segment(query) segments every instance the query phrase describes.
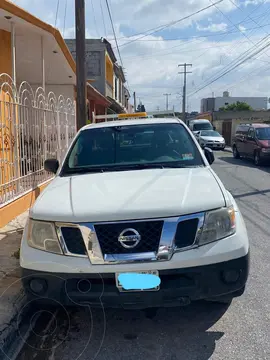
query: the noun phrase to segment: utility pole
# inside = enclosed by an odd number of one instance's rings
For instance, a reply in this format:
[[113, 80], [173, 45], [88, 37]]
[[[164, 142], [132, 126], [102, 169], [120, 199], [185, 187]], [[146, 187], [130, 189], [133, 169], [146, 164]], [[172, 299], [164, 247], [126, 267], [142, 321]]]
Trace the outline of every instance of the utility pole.
[[179, 64], [178, 67], [182, 66], [184, 67], [184, 71], [183, 72], [179, 72], [179, 74], [184, 74], [184, 79], [183, 92], [182, 109], [182, 117], [185, 124], [186, 122], [186, 75], [192, 72], [188, 72], [187, 69], [188, 66], [192, 67], [192, 64], [189, 64], [185, 63], [183, 64]]
[[135, 90], [133, 94], [134, 102], [134, 111], [135, 113], [137, 109], [136, 104], [136, 94]]
[[166, 110], [168, 110], [168, 97], [172, 95], [168, 93], [164, 93], [166, 94], [162, 94], [166, 97]]
[[87, 113], [86, 108], [86, 80], [85, 57], [85, 0], [75, 0], [75, 5], [76, 27], [76, 85], [77, 95], [76, 112], [77, 130], [83, 127], [86, 123], [86, 117]]

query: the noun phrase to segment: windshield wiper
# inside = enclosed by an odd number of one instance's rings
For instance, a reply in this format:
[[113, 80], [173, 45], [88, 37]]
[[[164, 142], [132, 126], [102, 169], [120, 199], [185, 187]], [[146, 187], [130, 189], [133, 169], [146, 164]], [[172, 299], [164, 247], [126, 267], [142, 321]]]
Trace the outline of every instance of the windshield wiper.
[[82, 174], [91, 173], [98, 173], [120, 171], [138, 170], [147, 169], [154, 169], [177, 168], [188, 168], [201, 166], [202, 165], [195, 166], [197, 165], [191, 165], [175, 163], [143, 163], [139, 164], [131, 164], [110, 166], [90, 167], [82, 167], [64, 170], [62, 174], [63, 176], [66, 175]]
[[65, 169], [62, 174], [63, 175], [83, 174], [88, 173], [93, 173], [104, 172], [104, 168], [92, 168], [84, 167], [86, 168], [81, 168]]

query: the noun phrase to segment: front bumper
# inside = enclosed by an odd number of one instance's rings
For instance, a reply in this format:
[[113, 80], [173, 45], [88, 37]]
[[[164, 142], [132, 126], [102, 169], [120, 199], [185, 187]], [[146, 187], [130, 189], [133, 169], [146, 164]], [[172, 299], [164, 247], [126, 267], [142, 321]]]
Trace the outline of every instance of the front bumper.
[[[141, 309], [145, 308], [154, 307], [179, 306], [188, 304], [192, 301], [206, 299], [212, 299], [221, 296], [235, 297], [241, 295], [245, 286], [248, 277], [249, 269], [249, 252], [247, 255], [236, 259], [209, 265], [177, 269], [165, 270], [158, 271], [161, 281], [160, 290], [157, 291], [133, 292], [120, 293], [116, 286], [115, 273], [86, 273], [82, 274], [78, 273], [57, 273], [41, 272], [22, 268], [22, 280], [24, 288], [30, 300], [39, 300], [40, 303], [51, 304], [61, 304], [65, 306], [87, 305], [95, 307], [132, 308], [137, 308]], [[43, 288], [40, 293], [34, 293], [30, 286], [32, 280], [39, 280], [35, 284], [37, 289]], [[43, 285], [38, 287], [38, 283]]]
[[227, 146], [226, 145], [225, 143], [203, 143], [201, 144], [202, 148], [203, 148], [207, 147], [215, 150], [222, 149], [223, 149]]

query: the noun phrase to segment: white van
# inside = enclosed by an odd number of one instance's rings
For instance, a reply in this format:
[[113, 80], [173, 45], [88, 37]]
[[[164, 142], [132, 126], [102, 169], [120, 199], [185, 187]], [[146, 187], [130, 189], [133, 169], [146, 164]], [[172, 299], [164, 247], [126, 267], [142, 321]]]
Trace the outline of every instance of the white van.
[[203, 130], [215, 130], [212, 125], [210, 121], [206, 119], [196, 119], [194, 120], [190, 120], [189, 123], [189, 127], [192, 132], [197, 132]]

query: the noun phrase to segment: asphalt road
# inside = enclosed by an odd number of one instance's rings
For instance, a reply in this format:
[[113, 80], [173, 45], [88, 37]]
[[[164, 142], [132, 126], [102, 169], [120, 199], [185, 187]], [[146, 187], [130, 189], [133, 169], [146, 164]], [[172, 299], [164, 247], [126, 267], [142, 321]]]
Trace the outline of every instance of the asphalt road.
[[60, 310], [52, 316], [48, 313], [42, 315], [16, 360], [36, 359], [41, 360], [93, 360], [125, 359], [136, 360], [144, 359], [181, 360], [205, 360], [209, 359], [224, 360], [270, 359], [270, 243], [270, 168], [256, 168], [248, 161], [233, 159], [231, 153], [219, 152], [213, 167], [228, 189], [235, 197], [245, 218], [251, 243], [251, 271], [247, 290], [243, 297], [234, 300], [231, 306], [227, 309], [219, 305], [200, 303], [182, 308], [160, 309], [155, 315], [144, 311], [100, 310], [92, 310], [88, 308], [80, 308], [67, 312]]

